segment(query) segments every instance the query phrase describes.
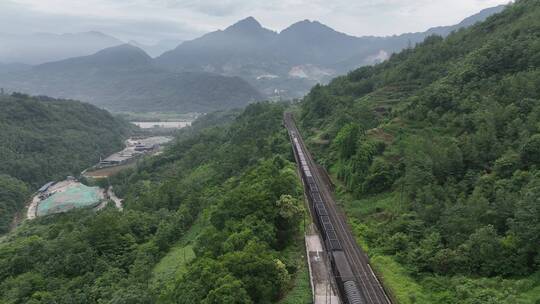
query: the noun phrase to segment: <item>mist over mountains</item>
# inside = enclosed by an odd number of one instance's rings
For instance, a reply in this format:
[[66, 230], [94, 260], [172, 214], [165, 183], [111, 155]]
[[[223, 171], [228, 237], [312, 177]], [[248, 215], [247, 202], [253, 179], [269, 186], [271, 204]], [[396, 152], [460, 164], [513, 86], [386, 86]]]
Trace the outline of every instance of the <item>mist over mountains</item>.
[[9, 63], [27, 64], [32, 65], [61, 60], [68, 58], [89, 55], [106, 48], [123, 44], [121, 40], [99, 32], [91, 31], [93, 32], [74, 33], [64, 34], [38, 33], [27, 35], [19, 35], [0, 33], [0, 62]]
[[151, 57], [142, 50], [129, 44], [124, 44], [119, 46], [108, 48], [89, 56], [78, 57], [40, 65], [16, 72], [0, 73], [0, 86], [6, 88], [36, 95], [44, 95], [81, 100], [116, 111], [159, 111], [204, 112], [245, 106], [248, 102], [263, 99], [259, 92], [242, 79], [201, 72], [172, 72], [156, 67]]
[[[254, 100], [302, 97], [316, 83], [324, 83], [337, 76], [359, 67], [384, 61], [392, 54], [422, 41], [433, 34], [445, 36], [452, 32], [484, 20], [488, 17], [503, 10], [505, 6], [497, 6], [483, 11], [464, 20], [457, 25], [432, 28], [425, 32], [385, 37], [355, 37], [337, 31], [317, 21], [304, 20], [293, 24], [279, 33], [265, 28], [253, 17], [246, 18], [227, 28], [206, 34], [199, 38], [181, 43], [176, 48], [162, 53], [175, 42], [166, 40], [151, 47], [131, 40], [128, 45], [113, 37], [96, 32], [63, 35], [41, 34], [24, 37], [0, 34], [4, 47], [0, 47], [0, 61], [8, 64], [0, 64], [0, 86], [9, 90], [56, 97], [78, 99], [114, 110], [140, 110], [209, 111], [234, 107], [241, 107]], [[48, 58], [53, 58], [52, 62], [31, 66], [14, 62], [30, 64], [40, 63]]]
[[209, 33], [195, 40], [184, 42], [174, 49], [156, 58], [156, 65], [175, 71], [205, 71], [231, 76], [239, 76], [247, 80], [266, 96], [278, 94], [287, 98], [303, 96], [315, 83], [323, 82], [361, 66], [377, 63], [385, 60], [392, 54], [422, 41], [427, 37], [434, 34], [446, 36], [453, 31], [463, 28], [484, 20], [491, 15], [501, 12], [506, 6], [503, 5], [487, 9], [462, 21], [457, 25], [433, 28], [421, 33], [411, 33], [387, 37], [355, 37], [336, 31], [320, 22], [306, 20], [298, 22], [278, 33], [265, 28], [251, 16], [225, 29]]
[[[125, 42], [112, 36], [96, 31], [91, 32], [71, 33], [64, 34], [42, 33], [38, 33], [26, 35], [19, 35], [3, 33], [0, 32], [0, 64], [35, 65], [62, 60], [69, 58], [91, 55], [103, 49], [124, 44]], [[182, 40], [161, 40], [153, 44], [145, 44], [131, 39], [128, 43], [142, 49], [154, 58], [174, 48], [180, 44]]]
[[152, 57], [156, 57], [174, 48], [179, 45], [183, 41], [177, 40], [173, 40], [167, 39], [169, 40], [161, 40], [156, 43], [152, 44], [147, 44], [141, 43], [135, 40], [128, 41], [128, 43], [141, 49], [145, 51], [148, 55]]

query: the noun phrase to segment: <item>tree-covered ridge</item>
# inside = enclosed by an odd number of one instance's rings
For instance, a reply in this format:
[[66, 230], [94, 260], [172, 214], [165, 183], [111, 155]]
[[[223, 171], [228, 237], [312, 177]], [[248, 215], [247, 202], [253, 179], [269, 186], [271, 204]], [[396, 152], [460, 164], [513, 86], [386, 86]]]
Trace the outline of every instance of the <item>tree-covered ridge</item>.
[[[99, 212], [83, 210], [38, 219], [22, 226], [0, 245], [0, 302], [5, 303], [272, 303], [283, 297], [291, 287], [291, 281], [298, 269], [299, 252], [291, 255], [300, 226], [301, 206], [301, 188], [296, 176], [286, 133], [280, 125], [284, 106], [269, 104], [255, 104], [250, 106], [227, 127], [210, 127], [181, 138], [162, 155], [146, 160], [135, 170], [125, 171], [111, 180], [115, 188], [125, 199], [123, 213], [111, 207]], [[188, 265], [185, 274], [170, 281], [153, 283], [153, 269], [171, 247], [186, 235], [193, 223], [202, 219], [202, 230], [192, 243], [197, 257]]]
[[9, 230], [11, 224], [15, 213], [23, 208], [26, 201], [27, 201], [30, 192], [27, 185], [23, 182], [10, 176], [1, 174], [0, 177], [0, 234], [1, 234]]
[[76, 176], [85, 168], [99, 161], [100, 156], [104, 157], [123, 147], [123, 141], [132, 127], [128, 123], [115, 118], [107, 112], [90, 105], [74, 101], [58, 100], [42, 97], [31, 97], [19, 94], [0, 95], [0, 173], [0, 234], [7, 231], [15, 213], [23, 207], [29, 193], [48, 181], [64, 178], [68, 175]]
[[75, 101], [57, 100], [44, 97], [29, 97], [25, 95], [15, 94], [10, 96], [0, 96], [0, 140], [2, 144], [0, 148], [0, 172], [17, 178], [34, 186], [42, 184], [50, 180], [80, 173], [80, 171], [99, 160], [100, 156], [105, 157], [123, 147], [123, 141], [131, 127], [128, 123], [114, 118], [111, 114], [88, 104]]
[[301, 115], [303, 126], [313, 137], [311, 144], [321, 162], [331, 170], [342, 184], [342, 190], [362, 200], [351, 202], [348, 207], [361, 223], [358, 228], [372, 255], [390, 256], [404, 266], [416, 282], [428, 290], [429, 296], [400, 299], [405, 302], [444, 303], [532, 303], [521, 298], [519, 289], [478, 286], [464, 295], [457, 286], [465, 282], [462, 276], [516, 278], [526, 277], [540, 270], [540, 206], [537, 199], [540, 180], [539, 162], [540, 144], [540, 5], [539, 1], [521, 0], [485, 22], [453, 34], [446, 39], [434, 36], [414, 48], [393, 56], [385, 63], [372, 67], [361, 68], [335, 80], [329, 86], [316, 86], [303, 102]]

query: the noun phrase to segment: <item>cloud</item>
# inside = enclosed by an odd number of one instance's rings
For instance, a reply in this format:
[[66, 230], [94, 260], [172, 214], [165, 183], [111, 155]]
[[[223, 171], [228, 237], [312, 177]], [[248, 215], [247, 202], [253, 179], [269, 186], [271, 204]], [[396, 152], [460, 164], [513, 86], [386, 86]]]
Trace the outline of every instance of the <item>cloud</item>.
[[48, 31], [57, 33], [96, 30], [105, 32], [125, 40], [134, 39], [151, 42], [163, 39], [191, 39], [205, 32], [222, 29], [242, 18], [253, 16], [266, 26], [275, 30], [280, 30], [297, 21], [307, 19], [318, 20], [340, 31], [355, 35], [386, 35], [425, 30], [429, 27], [454, 24], [484, 8], [509, 2], [506, 0], [336, 0], [330, 1], [322, 0], [172, 0], [0, 0], [0, 27], [1, 31], [17, 33], [24, 32]]

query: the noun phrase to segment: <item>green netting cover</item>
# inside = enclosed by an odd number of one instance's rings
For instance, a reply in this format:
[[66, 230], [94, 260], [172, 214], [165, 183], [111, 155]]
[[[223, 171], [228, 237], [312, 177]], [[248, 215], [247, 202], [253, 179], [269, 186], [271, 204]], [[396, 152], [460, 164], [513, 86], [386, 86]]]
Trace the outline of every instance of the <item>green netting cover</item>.
[[80, 185], [72, 186], [66, 189], [65, 191], [53, 194], [48, 198], [40, 202], [37, 209], [37, 215], [42, 216], [55, 213], [63, 212], [75, 208], [92, 207], [97, 205], [101, 200], [101, 191], [99, 187], [88, 187], [82, 184]]

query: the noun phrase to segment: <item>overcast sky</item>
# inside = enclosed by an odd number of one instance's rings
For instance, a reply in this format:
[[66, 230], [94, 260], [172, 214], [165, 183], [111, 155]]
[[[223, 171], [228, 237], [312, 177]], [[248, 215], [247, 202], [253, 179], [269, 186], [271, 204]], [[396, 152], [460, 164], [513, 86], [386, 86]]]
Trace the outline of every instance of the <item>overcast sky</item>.
[[185, 40], [194, 38], [206, 32], [222, 29], [239, 20], [252, 15], [266, 27], [278, 31], [297, 21], [306, 19], [317, 20], [339, 31], [358, 36], [365, 35], [389, 35], [410, 32], [422, 31], [434, 26], [455, 24], [482, 9], [510, 2], [506, 0], [0, 0], [0, 31], [10, 33], [52, 32], [56, 33], [77, 32], [94, 30], [106, 33], [126, 41], [132, 39], [145, 43], [150, 43], [164, 39]]

